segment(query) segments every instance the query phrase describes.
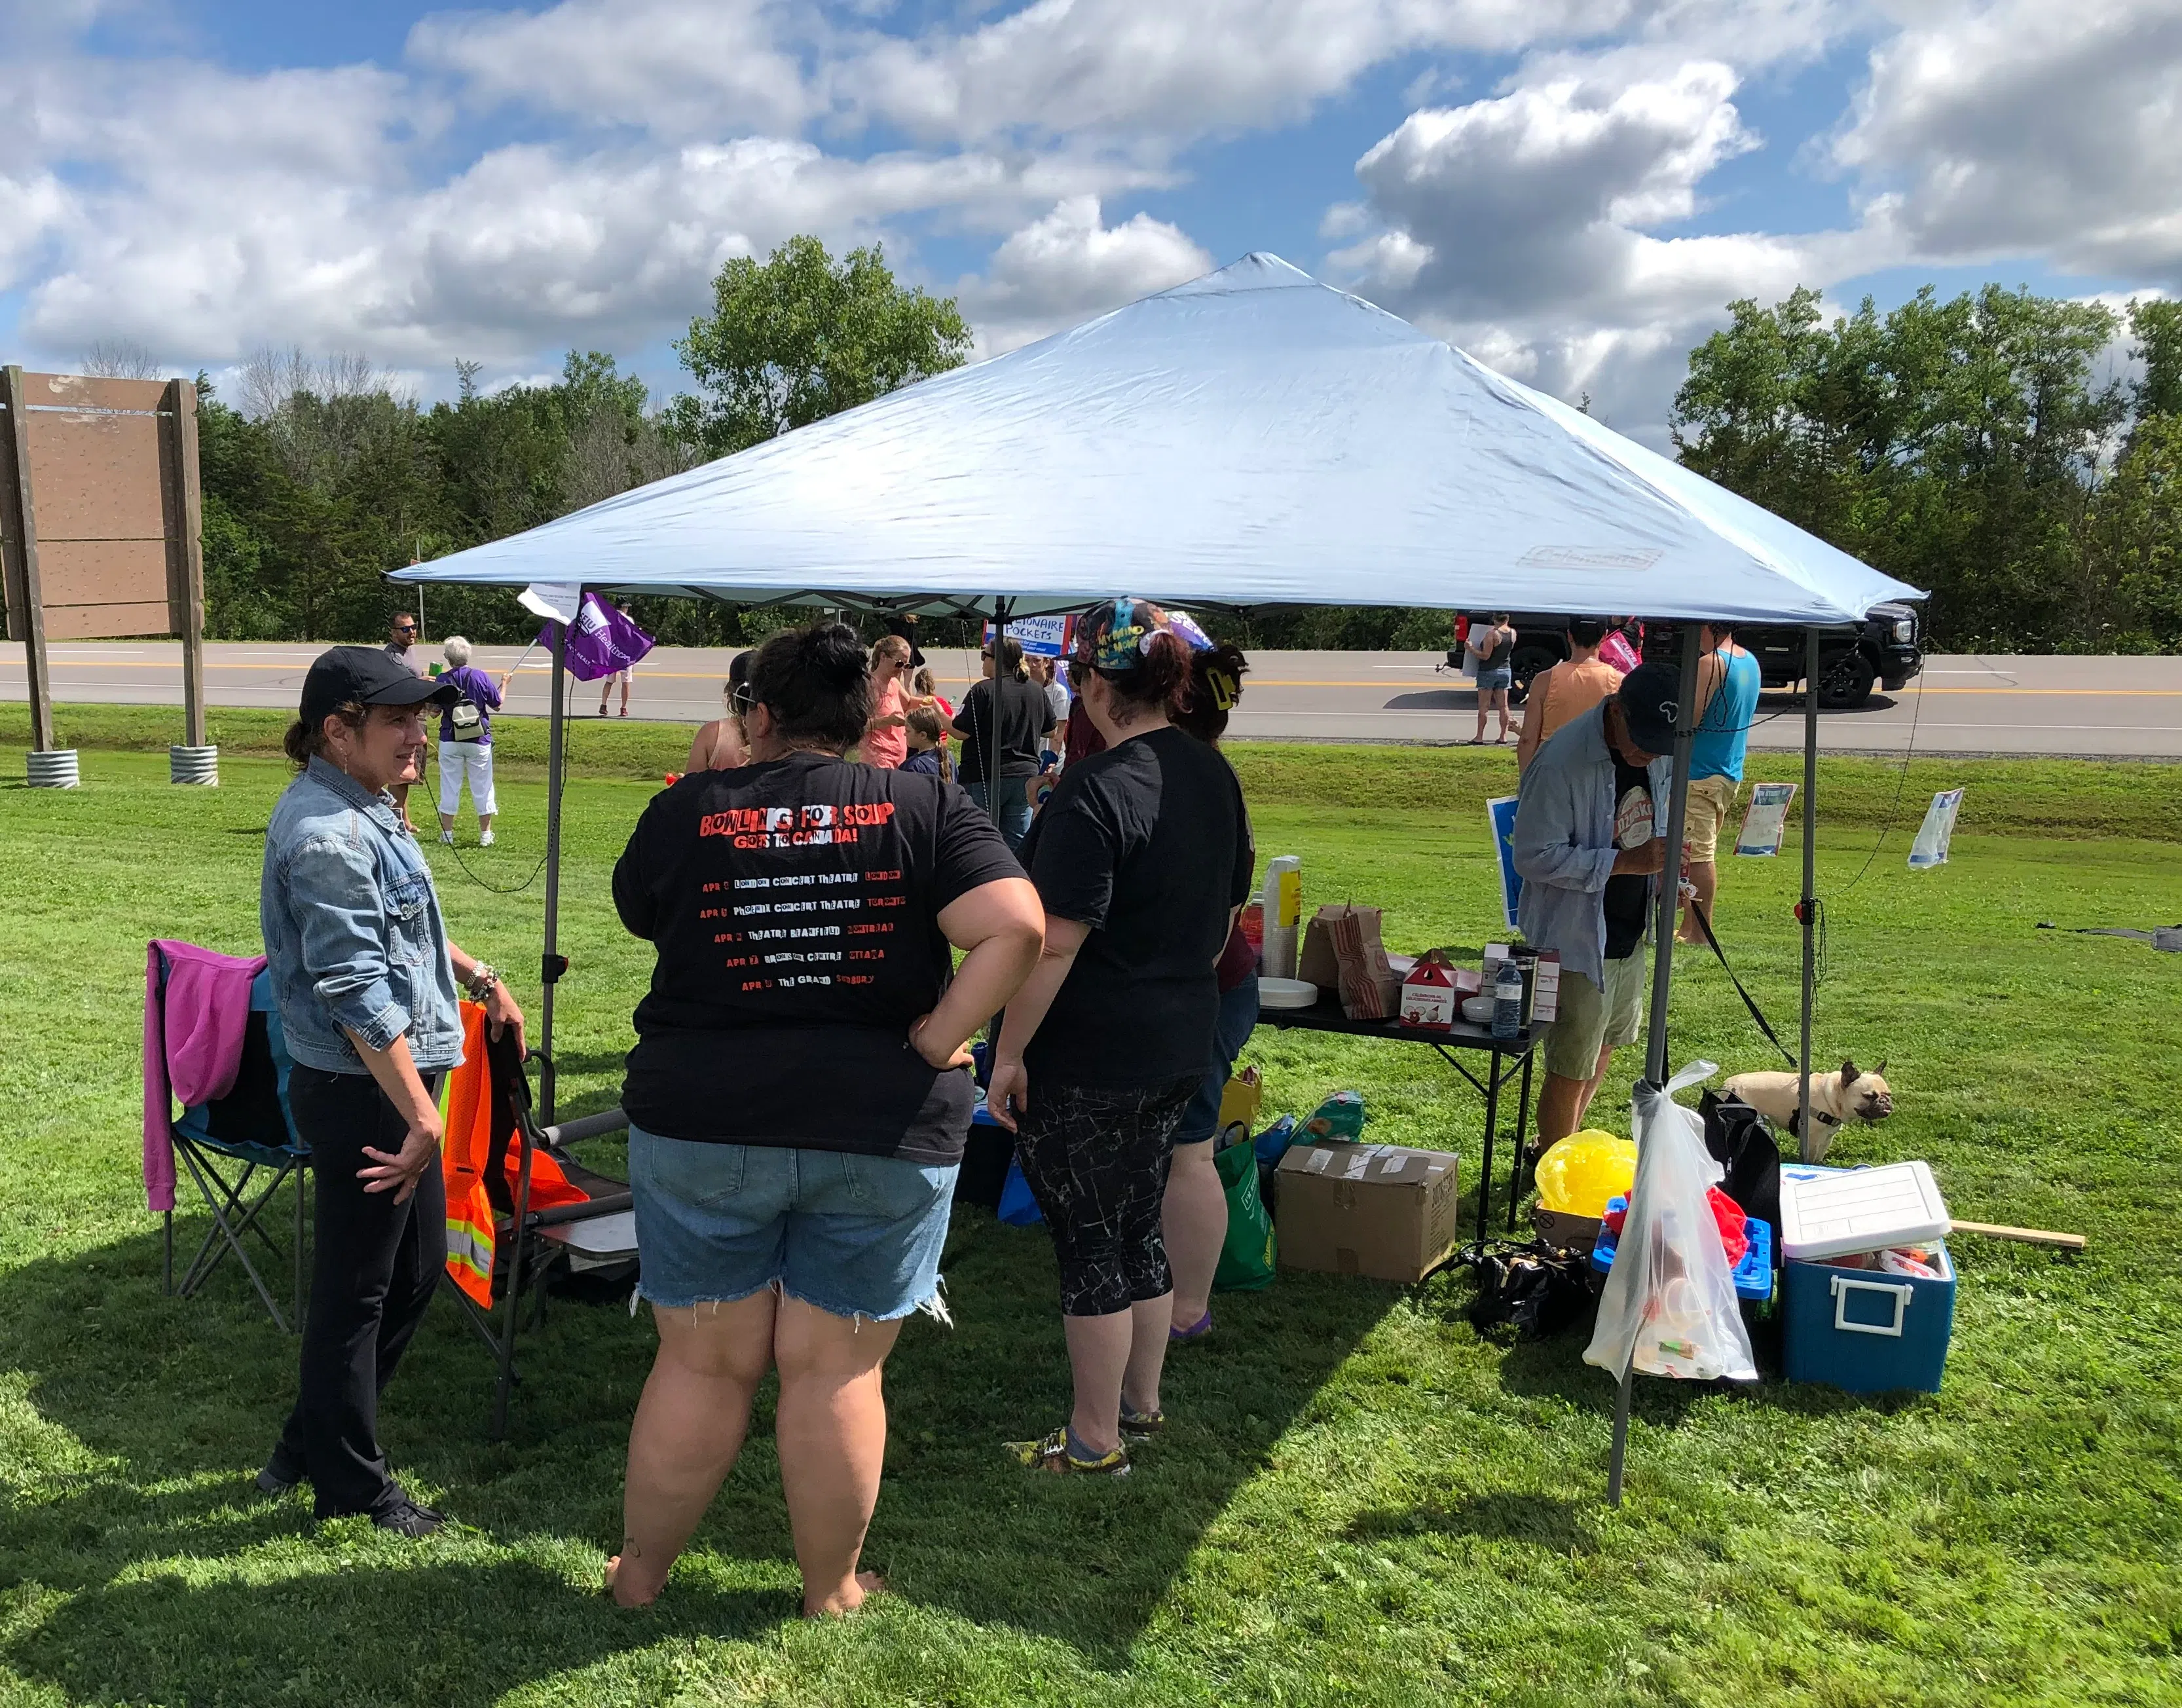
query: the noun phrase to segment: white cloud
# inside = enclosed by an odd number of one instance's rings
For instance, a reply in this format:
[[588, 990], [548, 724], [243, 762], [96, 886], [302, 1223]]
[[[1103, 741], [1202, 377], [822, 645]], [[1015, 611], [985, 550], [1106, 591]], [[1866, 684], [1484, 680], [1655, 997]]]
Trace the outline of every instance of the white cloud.
[[1872, 52], [1869, 81], [1831, 150], [1835, 162], [1856, 172], [1871, 195], [1868, 219], [1907, 254], [1934, 261], [1972, 262], [2034, 253], [2066, 269], [2182, 282], [2182, 8], [2170, 0], [2002, 0], [1994, 5], [1913, 6], [1907, 27]]
[[1733, 104], [1737, 74], [1720, 62], [1698, 60], [1631, 82], [1603, 81], [1559, 69], [1549, 79], [1458, 108], [1415, 112], [1360, 160], [1356, 173], [1382, 229], [1332, 257], [1369, 295], [1442, 332], [1489, 363], [1566, 397], [1587, 391], [1616, 419], [1656, 414], [1690, 338], [1736, 296], [1782, 294], [1814, 259], [1811, 245], [1761, 234], [1654, 236], [1649, 228], [1672, 225], [1700, 210], [1702, 180], [1721, 163], [1758, 146]]
[[[699, 7], [684, 0], [565, 0], [541, 12], [462, 12], [427, 17], [411, 31], [407, 50], [413, 63], [458, 77], [469, 97], [486, 103], [510, 103], [575, 116], [585, 124], [628, 125], [678, 137], [716, 136], [753, 130], [794, 133], [815, 114], [817, 103], [799, 47], [797, 10], [773, 0], [721, 0]], [[817, 24], [815, 8], [802, 12], [808, 24]]]
[[981, 350], [997, 354], [1209, 271], [1215, 263], [1211, 257], [1177, 227], [1140, 213], [1115, 227], [1104, 225], [1099, 198], [1084, 194], [1061, 201], [1048, 214], [1011, 234], [994, 252], [987, 278], [963, 280], [956, 295], [977, 327]]

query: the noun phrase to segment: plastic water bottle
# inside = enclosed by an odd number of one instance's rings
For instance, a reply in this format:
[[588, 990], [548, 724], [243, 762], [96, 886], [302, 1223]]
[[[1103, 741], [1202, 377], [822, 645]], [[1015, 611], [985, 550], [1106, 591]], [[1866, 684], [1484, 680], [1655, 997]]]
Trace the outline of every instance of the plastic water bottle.
[[1521, 973], [1511, 959], [1502, 962], [1493, 985], [1494, 1007], [1491, 1030], [1495, 1040], [1513, 1040], [1520, 1034], [1523, 981]]

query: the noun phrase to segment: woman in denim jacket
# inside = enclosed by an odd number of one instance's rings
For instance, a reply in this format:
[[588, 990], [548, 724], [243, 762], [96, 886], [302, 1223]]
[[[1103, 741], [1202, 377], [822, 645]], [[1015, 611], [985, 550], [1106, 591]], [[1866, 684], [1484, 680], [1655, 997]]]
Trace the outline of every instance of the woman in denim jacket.
[[309, 670], [285, 749], [301, 773], [279, 801], [269, 827], [261, 890], [261, 924], [281, 1020], [293, 1062], [287, 1096], [297, 1131], [311, 1149], [316, 1195], [313, 1293], [302, 1339], [299, 1397], [258, 1485], [276, 1494], [309, 1478], [318, 1517], [365, 1514], [377, 1525], [413, 1538], [430, 1533], [442, 1521], [392, 1479], [376, 1439], [377, 1400], [429, 1303], [446, 1258], [446, 1206], [439, 1160], [438, 1080], [462, 1058], [457, 983], [485, 1006], [495, 1035], [523, 1016], [492, 969], [448, 943], [430, 874], [388, 790], [418, 775], [425, 707], [453, 696], [454, 688], [418, 677], [375, 648], [334, 647]]

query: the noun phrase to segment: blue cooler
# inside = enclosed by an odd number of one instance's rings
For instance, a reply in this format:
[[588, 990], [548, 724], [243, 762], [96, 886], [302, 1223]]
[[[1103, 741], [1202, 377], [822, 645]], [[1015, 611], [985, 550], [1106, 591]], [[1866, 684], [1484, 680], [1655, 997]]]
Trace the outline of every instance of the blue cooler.
[[1957, 1276], [1944, 1245], [1934, 1245], [1941, 1277], [1931, 1280], [1819, 1262], [1789, 1260], [1782, 1269], [1784, 1372], [1790, 1381], [1825, 1384], [1849, 1392], [1939, 1391], [1950, 1340]]

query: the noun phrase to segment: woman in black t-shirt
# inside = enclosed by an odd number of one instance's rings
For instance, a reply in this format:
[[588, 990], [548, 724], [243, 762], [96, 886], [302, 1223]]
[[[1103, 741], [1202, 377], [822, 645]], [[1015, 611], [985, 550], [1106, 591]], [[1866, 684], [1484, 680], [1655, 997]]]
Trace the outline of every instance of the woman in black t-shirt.
[[990, 811], [995, 762], [991, 738], [998, 704], [997, 772], [1000, 829], [1011, 851], [1020, 852], [1033, 816], [1024, 784], [1038, 773], [1040, 742], [1056, 721], [1043, 687], [1028, 678], [1021, 643], [1002, 633], [980, 653], [985, 679], [972, 685], [950, 727], [964, 740], [956, 774], [976, 804]]
[[1210, 746], [1171, 724], [1190, 682], [1190, 651], [1155, 606], [1122, 597], [1079, 622], [1072, 677], [1108, 749], [1066, 769], [1023, 846], [1045, 912], [1045, 954], [1005, 1016], [986, 1102], [996, 1118], [1018, 1130], [1018, 1160], [1055, 1236], [1075, 1394], [1070, 1421], [1040, 1440], [1017, 1445], [1023, 1463], [1044, 1469], [1124, 1474], [1129, 1467], [1122, 1434], [1150, 1433], [1163, 1425], [1158, 1387], [1172, 1317], [1171, 1281], [1161, 1232], [1161, 1201], [1177, 1127], [1212, 1056], [1219, 995], [1215, 965], [1251, 882], [1252, 858], [1239, 787], [1227, 763]]
[[624, 1606], [651, 1601], [737, 1455], [757, 1385], [773, 1366], [781, 1375], [776, 1436], [807, 1614], [850, 1611], [872, 1585], [856, 1563], [878, 1493], [886, 1431], [879, 1369], [904, 1318], [920, 1307], [943, 1319], [936, 1269], [974, 1097], [964, 1044], [1036, 964], [1043, 923], [1037, 896], [995, 831], [960, 791], [938, 778], [844, 762], [869, 722], [872, 698], [866, 656], [853, 629], [824, 623], [767, 641], [750, 668], [745, 717], [751, 763], [689, 775], [651, 800], [613, 873], [613, 896], [624, 925], [658, 949], [623, 1089], [643, 1296], [652, 1303], [661, 1346], [631, 1430], [623, 1547], [610, 1570], [610, 1589]]

